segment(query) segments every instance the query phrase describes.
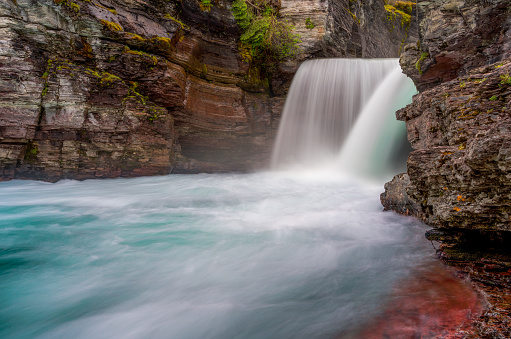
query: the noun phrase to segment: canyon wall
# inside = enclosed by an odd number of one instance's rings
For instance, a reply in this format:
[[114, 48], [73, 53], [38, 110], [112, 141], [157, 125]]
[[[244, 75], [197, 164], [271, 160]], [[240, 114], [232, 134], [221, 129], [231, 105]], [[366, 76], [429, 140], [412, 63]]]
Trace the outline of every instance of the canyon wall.
[[[397, 112], [397, 119], [406, 122], [409, 140], [414, 150], [408, 157], [409, 183], [406, 192], [412, 200], [409, 204], [409, 212], [419, 214], [428, 224], [438, 227], [451, 227], [473, 229], [511, 231], [510, 201], [511, 197], [511, 159], [510, 138], [511, 118], [510, 114], [511, 96], [511, 3], [501, 0], [486, 1], [418, 1], [419, 43], [406, 46], [400, 61], [405, 73], [413, 79], [420, 91], [414, 98], [412, 104]], [[399, 175], [393, 183], [407, 182], [408, 178]]]
[[283, 18], [291, 22], [301, 37], [301, 51], [297, 59], [282, 62], [267, 81], [254, 81], [249, 77], [250, 64], [240, 55], [239, 44], [240, 31], [231, 12], [231, 1], [216, 0], [206, 9], [200, 0], [167, 1], [163, 0], [38, 0], [0, 0], [0, 180], [18, 178], [54, 181], [64, 178], [77, 179], [201, 172], [244, 171], [263, 167], [268, 159], [285, 98], [292, 77], [301, 62], [312, 57], [396, 57], [407, 38], [408, 25], [385, 11], [383, 0], [360, 1], [346, 0], [337, 1], [317, 0], [301, 1], [283, 0], [277, 5]]
[[408, 173], [399, 175], [386, 185], [381, 200], [385, 208], [405, 214], [417, 216], [436, 229], [427, 233], [428, 240], [440, 242], [438, 249], [442, 258], [470, 278], [484, 293], [488, 308], [476, 321], [473, 332], [462, 334], [468, 338], [507, 338], [511, 336], [510, 278], [511, 268], [511, 253], [509, 249], [511, 238], [511, 36], [511, 3], [507, 0], [457, 0], [435, 1], [418, 0], [417, 7], [419, 42], [406, 46], [400, 60], [404, 72], [413, 79], [420, 93], [415, 96], [411, 104], [396, 113], [398, 119], [406, 122], [409, 140], [414, 150], [408, 157]]

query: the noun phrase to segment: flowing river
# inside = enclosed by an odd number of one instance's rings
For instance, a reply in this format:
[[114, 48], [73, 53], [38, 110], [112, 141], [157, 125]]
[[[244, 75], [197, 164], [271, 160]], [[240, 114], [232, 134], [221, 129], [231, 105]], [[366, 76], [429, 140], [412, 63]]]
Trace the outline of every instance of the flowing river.
[[407, 275], [411, 269], [433, 258], [431, 246], [424, 238], [425, 226], [414, 219], [383, 212], [378, 198], [381, 188], [328, 172], [310, 173], [269, 172], [243, 175], [173, 175], [161, 177], [110, 180], [64, 181], [53, 184], [38, 182], [16, 181], [0, 183], [0, 338], [330, 338], [341, 332], [358, 326], [378, 315], [389, 296], [393, 284]]
[[[437, 267], [433, 249], [423, 236], [427, 226], [414, 219], [383, 211], [379, 201], [384, 182], [403, 169], [406, 144], [404, 124], [395, 121], [394, 112], [408, 103], [415, 92], [414, 84], [403, 75], [395, 60], [317, 60], [304, 63], [298, 72], [289, 93], [272, 160], [273, 171], [248, 174], [227, 174], [175, 175], [129, 179], [73, 181], [65, 180], [55, 183], [16, 181], [0, 183], [0, 338], [105, 338], [238, 339], [335, 338], [411, 338], [441, 331], [465, 321], [467, 309], [474, 308], [475, 298], [440, 268], [429, 274], [423, 268]], [[461, 312], [453, 306], [461, 300]], [[445, 310], [430, 305], [449, 305]], [[443, 291], [434, 288], [446, 285]], [[434, 315], [443, 315], [440, 322]]]

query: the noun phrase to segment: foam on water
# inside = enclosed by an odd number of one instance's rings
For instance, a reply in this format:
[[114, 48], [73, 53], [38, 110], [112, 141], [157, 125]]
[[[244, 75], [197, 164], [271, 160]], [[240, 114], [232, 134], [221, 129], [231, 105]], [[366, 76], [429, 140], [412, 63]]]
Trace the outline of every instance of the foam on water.
[[423, 237], [424, 228], [419, 222], [381, 211], [378, 199], [380, 188], [366, 185], [333, 174], [309, 176], [285, 173], [261, 173], [246, 175], [176, 175], [164, 177], [75, 182], [63, 181], [55, 184], [16, 181], [0, 183], [0, 338], [327, 338], [358, 325], [378, 313], [394, 281], [407, 274], [409, 269], [428, 256], [429, 248]]
[[[306, 62], [297, 74], [289, 95], [273, 158], [275, 169], [295, 164], [308, 171], [228, 175], [176, 175], [161, 177], [110, 180], [64, 181], [53, 184], [17, 181], [0, 183], [0, 338], [7, 338], [278, 338], [331, 338], [358, 328], [381, 312], [394, 283], [422, 262], [429, 260], [430, 248], [423, 236], [424, 226], [418, 221], [382, 211], [379, 200], [381, 184], [373, 186], [339, 174], [339, 154], [343, 143], [360, 112], [374, 113], [374, 109], [361, 110], [365, 105], [381, 110], [385, 120], [395, 105], [382, 107], [385, 96], [374, 94], [381, 83], [400, 84], [402, 80], [386, 80], [398, 66], [396, 60], [323, 60]], [[329, 170], [311, 170], [312, 165], [330, 161]], [[386, 171], [379, 162], [372, 162], [368, 168]], [[381, 142], [377, 139], [368, 149], [375, 151]], [[356, 157], [348, 163], [356, 165], [361, 157]], [[370, 131], [378, 130], [378, 121]], [[393, 91], [389, 100], [395, 102]]]

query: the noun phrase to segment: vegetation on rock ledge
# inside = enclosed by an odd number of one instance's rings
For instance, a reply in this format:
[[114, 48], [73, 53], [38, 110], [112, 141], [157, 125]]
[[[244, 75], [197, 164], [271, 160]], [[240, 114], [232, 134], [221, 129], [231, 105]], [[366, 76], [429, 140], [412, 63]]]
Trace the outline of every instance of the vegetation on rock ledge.
[[387, 19], [392, 22], [397, 16], [401, 17], [401, 26], [408, 28], [411, 22], [411, 16], [413, 8], [416, 4], [415, 1], [405, 1], [385, 0], [385, 9], [387, 13]]
[[268, 72], [272, 70], [276, 63], [288, 59], [296, 57], [300, 50], [298, 45], [301, 41], [299, 35], [292, 32], [294, 28], [292, 24], [282, 19], [279, 13], [278, 8], [272, 5], [266, 0], [257, 0], [253, 3], [242, 0], [235, 0], [232, 4], [232, 12], [238, 24], [242, 31], [240, 38], [241, 45], [240, 50], [242, 57], [257, 69], [263, 69]]

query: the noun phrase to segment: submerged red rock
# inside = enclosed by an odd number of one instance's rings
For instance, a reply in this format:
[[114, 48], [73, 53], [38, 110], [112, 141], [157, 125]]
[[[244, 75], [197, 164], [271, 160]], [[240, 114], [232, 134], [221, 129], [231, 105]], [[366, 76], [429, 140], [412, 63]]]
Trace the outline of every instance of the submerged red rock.
[[371, 323], [365, 325], [363, 329], [355, 333], [343, 334], [339, 338], [360, 338], [373, 339], [390, 338], [394, 339], [403, 338], [465, 338], [465, 330], [471, 326], [472, 319], [482, 311], [482, 303], [478, 295], [469, 284], [439, 262], [428, 262], [396, 285], [389, 302], [380, 316]]

